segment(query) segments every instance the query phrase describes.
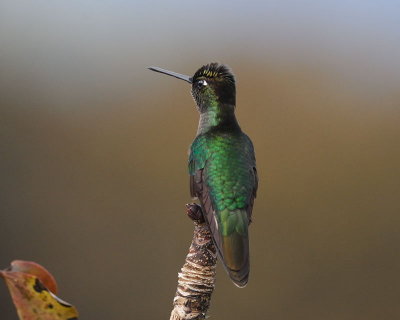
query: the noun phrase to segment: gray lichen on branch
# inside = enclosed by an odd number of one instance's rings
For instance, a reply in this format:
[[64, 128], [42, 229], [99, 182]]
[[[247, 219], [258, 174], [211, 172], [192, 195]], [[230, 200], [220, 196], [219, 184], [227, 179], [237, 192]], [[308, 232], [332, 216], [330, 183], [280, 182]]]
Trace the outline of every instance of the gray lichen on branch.
[[205, 223], [201, 209], [197, 204], [187, 204], [187, 215], [194, 221], [195, 227], [192, 242], [180, 273], [178, 275], [178, 284], [176, 294], [173, 303], [173, 309], [171, 313], [170, 320], [196, 320], [205, 319], [207, 311], [209, 307], [212, 293], [214, 289], [215, 281], [217, 254], [208, 225]]

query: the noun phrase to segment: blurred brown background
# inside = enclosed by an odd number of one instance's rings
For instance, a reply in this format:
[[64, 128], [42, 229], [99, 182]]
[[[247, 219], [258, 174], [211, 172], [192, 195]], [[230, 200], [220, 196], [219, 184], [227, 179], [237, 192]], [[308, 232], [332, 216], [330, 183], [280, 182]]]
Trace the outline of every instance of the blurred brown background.
[[[77, 306], [83, 319], [168, 319], [176, 286], [177, 273], [182, 264], [192, 236], [193, 225], [185, 216], [185, 203], [189, 201], [187, 167], [187, 149], [195, 134], [198, 117], [186, 83], [145, 70], [147, 66], [154, 65], [190, 75], [205, 62], [218, 61], [228, 64], [236, 74], [238, 86], [238, 117], [243, 129], [250, 135], [256, 147], [260, 184], [251, 231], [251, 279], [246, 289], [236, 289], [220, 267], [210, 313], [213, 319], [396, 319], [400, 317], [399, 295], [400, 203], [400, 93], [400, 9], [397, 1], [339, 1], [193, 2], [165, 2], [105, 1], [26, 1], [4, 0], [0, 3], [0, 198], [0, 267], [4, 268], [14, 259], [34, 260], [46, 266], [58, 280], [61, 297]], [[0, 319], [17, 319], [4, 285], [0, 285]]]

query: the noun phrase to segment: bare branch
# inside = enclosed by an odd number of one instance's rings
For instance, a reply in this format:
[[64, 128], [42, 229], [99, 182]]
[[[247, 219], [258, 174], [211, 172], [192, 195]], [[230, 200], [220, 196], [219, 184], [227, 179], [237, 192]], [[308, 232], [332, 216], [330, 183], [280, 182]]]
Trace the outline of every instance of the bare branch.
[[196, 320], [205, 319], [206, 313], [209, 307], [212, 293], [214, 289], [217, 257], [216, 252], [208, 226], [205, 222], [202, 214], [201, 207], [196, 204], [187, 204], [187, 215], [194, 221], [195, 227], [192, 242], [184, 264], [178, 276], [178, 282], [177, 291], [173, 303], [174, 308], [171, 313], [170, 320]]

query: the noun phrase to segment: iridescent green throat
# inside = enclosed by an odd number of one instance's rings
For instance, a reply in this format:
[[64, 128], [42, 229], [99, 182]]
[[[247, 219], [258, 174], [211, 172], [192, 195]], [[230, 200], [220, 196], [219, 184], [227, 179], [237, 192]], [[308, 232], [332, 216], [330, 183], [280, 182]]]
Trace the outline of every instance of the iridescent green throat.
[[227, 104], [221, 104], [217, 101], [213, 100], [202, 106], [199, 106], [200, 116], [199, 124], [197, 132], [197, 135], [205, 133], [211, 131], [241, 131], [240, 127], [238, 123], [234, 112], [235, 106]]

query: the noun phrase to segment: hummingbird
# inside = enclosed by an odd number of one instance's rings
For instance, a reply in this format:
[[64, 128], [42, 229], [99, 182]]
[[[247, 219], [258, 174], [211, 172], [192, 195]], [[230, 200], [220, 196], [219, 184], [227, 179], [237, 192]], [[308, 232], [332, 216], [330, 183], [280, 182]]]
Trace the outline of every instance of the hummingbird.
[[204, 65], [195, 72], [193, 76], [188, 76], [156, 67], [149, 67], [150, 70], [168, 75], [185, 81], [191, 84], [191, 92], [197, 107], [200, 117], [196, 136], [189, 149], [188, 169], [190, 178], [190, 193], [192, 197], [199, 199], [204, 219], [208, 225], [217, 253], [233, 283], [239, 287], [244, 287], [248, 281], [250, 268], [249, 259], [249, 236], [248, 227], [251, 221], [253, 205], [258, 186], [258, 180], [253, 142], [241, 129], [235, 115], [236, 99], [235, 77], [227, 66], [215, 62]]

